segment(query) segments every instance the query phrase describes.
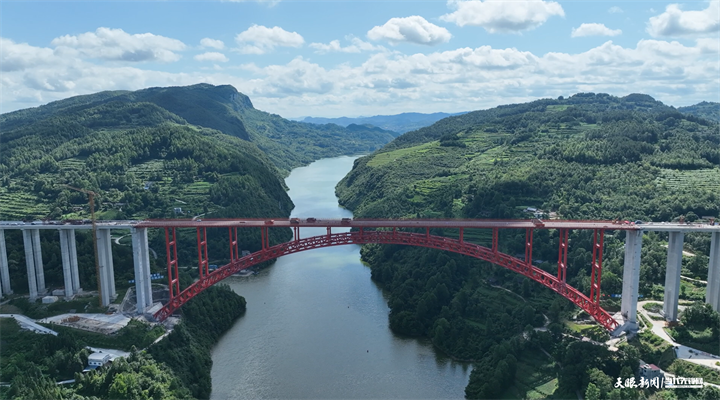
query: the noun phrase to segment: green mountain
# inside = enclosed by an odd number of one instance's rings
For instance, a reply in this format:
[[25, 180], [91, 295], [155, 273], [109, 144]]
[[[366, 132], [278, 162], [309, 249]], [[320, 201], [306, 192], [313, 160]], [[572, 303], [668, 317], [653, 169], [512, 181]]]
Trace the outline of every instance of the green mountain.
[[[635, 94], [620, 98], [604, 94], [580, 93], [569, 98], [549, 99], [504, 106], [447, 118], [421, 129], [406, 133], [374, 153], [357, 160], [351, 172], [335, 187], [341, 203], [353, 211], [356, 218], [454, 217], [459, 218], [535, 218], [525, 208], [538, 208], [542, 218], [671, 220], [683, 214], [688, 222], [703, 216], [720, 216], [720, 135], [718, 123], [668, 107], [646, 95]], [[610, 337], [601, 327], [578, 322], [590, 317], [553, 291], [497, 265], [445, 251], [398, 245], [364, 245], [360, 255], [370, 267], [372, 279], [382, 287], [388, 298], [390, 328], [398, 334], [425, 337], [449, 357], [474, 362], [465, 394], [468, 399], [545, 397], [570, 398], [590, 390], [589, 382], [603, 387], [609, 398], [620, 398], [620, 391], [611, 387], [613, 378], [637, 368], [639, 358], [660, 362], [660, 352], [651, 353], [648, 337], [635, 338], [616, 352], [571, 338], [579, 333], [603, 342]], [[645, 298], [663, 299], [667, 240], [663, 234], [649, 233], [644, 239], [639, 291]], [[620, 310], [620, 303], [611, 296], [622, 292], [624, 234], [605, 232], [602, 266], [601, 306], [608, 311]], [[570, 231], [566, 281], [585, 294], [591, 293], [592, 231]], [[535, 230], [533, 241], [533, 264], [551, 274], [557, 273], [559, 236], [556, 230]], [[684, 247], [696, 255], [683, 260], [683, 272], [701, 280], [707, 276], [709, 246], [708, 235], [687, 234]], [[500, 230], [499, 250], [523, 259], [525, 231]], [[493, 242], [490, 230], [465, 229], [464, 240], [486, 246]], [[703, 285], [686, 287], [679, 296], [684, 300], [704, 301]], [[458, 238], [457, 229], [433, 229], [430, 234]], [[717, 328], [707, 338], [708, 351], [717, 351]], [[694, 396], [718, 396], [710, 393], [698, 393]]]
[[704, 101], [702, 102], [691, 106], [683, 107], [679, 107], [677, 110], [684, 114], [689, 114], [693, 115], [713, 121], [720, 122], [720, 103], [714, 102], [708, 102]]
[[0, 115], [0, 219], [78, 217], [87, 215], [86, 197], [61, 185], [68, 185], [95, 191], [100, 195], [101, 217], [109, 218], [173, 216], [178, 207], [184, 215], [223, 211], [229, 215], [246, 216], [288, 215], [293, 205], [284, 191], [282, 177], [291, 169], [324, 157], [370, 152], [393, 138], [389, 132], [374, 127], [356, 126], [345, 128], [334, 125], [321, 126], [291, 121], [255, 109], [249, 98], [231, 87], [200, 84], [186, 87], [152, 88], [132, 92], [118, 91], [79, 96], [41, 106]]
[[353, 118], [345, 117], [335, 118], [307, 117], [302, 120], [304, 122], [319, 124], [326, 124], [331, 123], [343, 126], [347, 126], [351, 124], [368, 124], [401, 134], [428, 126], [444, 118], [462, 114], [462, 113], [451, 114], [438, 112], [429, 114], [417, 113], [403, 113], [395, 115], [381, 115], [369, 117], [361, 117]]
[[373, 154], [359, 159], [351, 172], [336, 188], [341, 202], [361, 217], [408, 217], [432, 209], [438, 215], [473, 218], [477, 217], [510, 218], [524, 217], [523, 208], [532, 207], [559, 214], [565, 218], [618, 218], [668, 220], [691, 212], [700, 216], [717, 216], [720, 209], [720, 136], [717, 123], [693, 115], [683, 114], [645, 95], [635, 94], [620, 98], [604, 94], [578, 94], [566, 99], [548, 99], [473, 112], [444, 119], [428, 127], [404, 134]]

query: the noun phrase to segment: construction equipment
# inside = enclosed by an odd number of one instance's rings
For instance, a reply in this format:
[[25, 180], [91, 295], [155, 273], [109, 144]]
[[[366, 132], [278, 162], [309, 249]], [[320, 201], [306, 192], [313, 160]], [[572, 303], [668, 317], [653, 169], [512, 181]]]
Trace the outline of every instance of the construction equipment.
[[94, 198], [96, 195], [96, 193], [85, 189], [78, 188], [65, 184], [61, 186], [63, 186], [76, 191], [82, 192], [88, 195], [88, 201], [90, 209], [91, 215], [92, 229], [92, 233], [95, 261], [97, 284], [99, 304], [102, 308], [102, 294], [101, 292], [102, 288], [100, 280], [100, 272], [98, 252], [97, 231], [96, 221], [95, 217], [94, 208]]

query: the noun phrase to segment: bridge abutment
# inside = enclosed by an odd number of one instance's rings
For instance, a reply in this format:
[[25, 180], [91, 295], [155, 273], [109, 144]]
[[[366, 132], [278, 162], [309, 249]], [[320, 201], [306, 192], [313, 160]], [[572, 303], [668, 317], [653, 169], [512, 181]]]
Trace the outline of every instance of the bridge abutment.
[[13, 293], [10, 286], [9, 269], [9, 265], [7, 257], [7, 252], [4, 231], [3, 229], [0, 229], [0, 290], [0, 298], [3, 294], [8, 295]]
[[639, 289], [640, 261], [641, 255], [643, 230], [627, 230], [626, 235], [624, 260], [623, 283], [621, 309], [621, 313], [625, 320], [624, 330], [637, 330], [637, 308]]
[[147, 233], [147, 228], [132, 228], [131, 231], [133, 251], [134, 272], [135, 278], [136, 305], [138, 314], [143, 314], [148, 307], [152, 305], [152, 293], [150, 273], [149, 252]]
[[706, 296], [706, 302], [712, 306], [714, 310], [720, 312], [720, 232], [713, 232], [711, 238], [710, 259], [709, 259], [707, 283]]
[[678, 313], [678, 304], [680, 287], [682, 260], [684, 237], [684, 232], [670, 231], [669, 235], [666, 272], [665, 287], [663, 307], [664, 316], [667, 321], [677, 321]]

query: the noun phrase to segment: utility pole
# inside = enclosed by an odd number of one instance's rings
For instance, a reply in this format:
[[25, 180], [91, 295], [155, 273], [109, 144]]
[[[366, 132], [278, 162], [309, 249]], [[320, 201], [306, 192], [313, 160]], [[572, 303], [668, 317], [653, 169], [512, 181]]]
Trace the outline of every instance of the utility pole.
[[99, 304], [102, 308], [102, 289], [100, 279], [100, 271], [98, 255], [97, 228], [94, 210], [94, 198], [97, 194], [93, 192], [88, 190], [78, 188], [68, 185], [63, 185], [63, 186], [77, 191], [82, 192], [88, 195], [88, 200], [91, 213], [92, 233], [94, 252], [96, 272], [98, 294]]

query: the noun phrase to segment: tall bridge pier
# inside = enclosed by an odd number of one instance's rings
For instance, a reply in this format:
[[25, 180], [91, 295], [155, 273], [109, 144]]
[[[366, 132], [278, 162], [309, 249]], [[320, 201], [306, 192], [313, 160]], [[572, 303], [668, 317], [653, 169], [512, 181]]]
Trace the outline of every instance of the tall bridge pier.
[[[57, 230], [59, 234], [61, 257], [63, 270], [64, 298], [69, 299], [82, 291], [80, 280], [75, 234], [76, 230], [92, 230], [91, 224], [74, 225], [70, 224], [61, 224], [56, 222], [33, 225], [15, 221], [11, 222], [0, 222], [0, 296], [12, 294], [10, 283], [5, 236], [5, 230], [12, 229], [22, 230], [30, 300], [34, 301], [47, 293], [43, 267], [39, 230]], [[149, 246], [146, 228], [134, 228], [139, 221], [102, 221], [97, 224], [97, 236], [99, 275], [98, 282], [103, 306], [108, 306], [117, 295], [116, 290], [110, 232], [114, 229], [127, 229], [131, 230], [135, 273], [136, 291], [138, 299], [137, 312], [141, 315], [153, 303], [150, 279]]]
[[6, 244], [5, 240], [4, 229], [0, 229], [0, 298], [4, 294], [8, 295], [14, 293], [11, 289], [10, 283], [9, 272], [9, 266], [7, 258]]
[[624, 258], [623, 284], [621, 304], [621, 314], [626, 321], [624, 329], [629, 330], [636, 330], [638, 326], [637, 321], [637, 307], [639, 292], [639, 281], [642, 241], [643, 231], [639, 230], [633, 231], [626, 231], [625, 253]]
[[715, 310], [720, 312], [720, 232], [713, 232], [711, 239], [710, 257], [708, 269], [708, 273], [706, 295], [706, 303], [710, 304], [713, 308]]
[[146, 309], [152, 305], [152, 291], [150, 277], [149, 251], [147, 235], [147, 228], [131, 228], [135, 281], [135, 289], [137, 301], [137, 313], [142, 314]]
[[710, 232], [711, 236], [706, 295], [706, 303], [711, 305], [713, 309], [720, 312], [720, 226], [703, 225], [699, 226], [680, 224], [649, 224], [640, 226], [640, 230], [626, 232], [626, 237], [621, 314], [625, 320], [624, 330], [637, 330], [637, 318], [636, 314], [638, 298], [640, 257], [642, 238], [642, 233], [649, 231], [663, 231], [669, 233], [663, 308], [663, 313], [666, 320], [674, 323], [678, 318], [678, 308], [680, 289], [683, 248], [685, 232]]

